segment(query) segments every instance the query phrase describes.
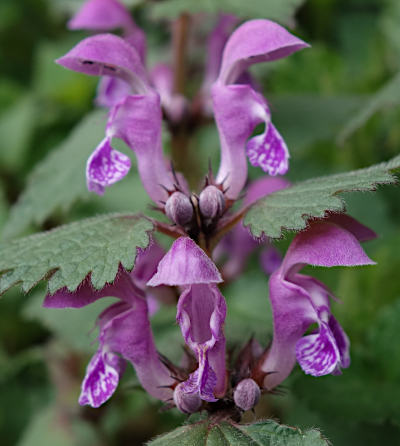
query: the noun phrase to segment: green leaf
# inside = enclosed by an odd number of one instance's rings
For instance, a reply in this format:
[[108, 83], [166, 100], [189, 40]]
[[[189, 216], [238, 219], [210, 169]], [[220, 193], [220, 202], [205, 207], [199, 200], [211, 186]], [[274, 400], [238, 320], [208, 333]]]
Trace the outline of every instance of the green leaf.
[[91, 282], [96, 289], [102, 288], [106, 283], [114, 281], [120, 262], [128, 271], [133, 268], [135, 260], [137, 247], [144, 248], [148, 246], [150, 240], [148, 234], [153, 228], [152, 223], [143, 216], [131, 214], [109, 214], [84, 220], [60, 227], [54, 230], [0, 244], [0, 294], [15, 284], [21, 283], [23, 291], [27, 292], [42, 279], [50, 277], [48, 290], [52, 293], [65, 286], [73, 292], [90, 272]]
[[367, 103], [362, 105], [359, 110], [352, 118], [342, 130], [339, 135], [338, 140], [343, 141], [347, 138], [359, 128], [366, 123], [369, 118], [378, 111], [384, 108], [391, 107], [400, 104], [400, 72], [393, 78], [376, 93], [371, 98]]
[[198, 446], [207, 445], [207, 424], [203, 422], [196, 424], [188, 425], [179, 427], [176, 429], [149, 442], [148, 446]]
[[41, 224], [57, 209], [67, 210], [76, 199], [90, 196], [85, 181], [85, 167], [87, 159], [91, 153], [104, 136], [104, 112], [97, 111], [92, 113], [80, 123], [63, 143], [50, 152], [48, 156], [34, 168], [28, 179], [27, 187], [11, 210], [9, 219], [4, 227], [3, 238], [10, 238], [23, 232], [31, 223]]
[[319, 431], [315, 429], [308, 430], [304, 432], [298, 429], [279, 424], [271, 420], [270, 420], [245, 426], [230, 426], [226, 424], [222, 424], [224, 433], [229, 431], [231, 436], [234, 432], [233, 427], [242, 432], [247, 436], [251, 438], [254, 443], [247, 443], [257, 445], [286, 446], [324, 446], [328, 445], [327, 441], [324, 439]]
[[390, 171], [400, 168], [400, 154], [390, 161], [359, 170], [316, 178], [295, 184], [291, 187], [277, 192], [259, 200], [251, 207], [244, 220], [244, 224], [249, 227], [254, 236], [260, 237], [264, 234], [272, 238], [279, 238], [284, 230], [300, 230], [305, 228], [309, 219], [324, 217], [327, 211], [341, 212], [345, 211], [345, 203], [338, 194], [345, 192], [362, 191], [369, 191], [374, 190], [378, 184], [393, 184], [395, 180]]
[[17, 446], [31, 446], [35, 445], [48, 446], [73, 446], [77, 445], [84, 446], [90, 446], [96, 444], [100, 444], [100, 440], [93, 428], [89, 423], [75, 417], [67, 421], [66, 417], [58, 410], [55, 405], [39, 412], [35, 416], [20, 440]]
[[157, 3], [152, 7], [152, 13], [155, 18], [168, 18], [175, 17], [184, 12], [194, 13], [203, 12], [214, 14], [222, 11], [225, 13], [232, 13], [237, 15], [241, 18], [250, 17], [260, 17], [287, 23], [289, 22], [296, 10], [305, 0], [267, 0], [253, 0], [250, 2], [244, 2], [241, 0], [199, 0], [195, 2], [191, 0], [170, 0]]
[[17, 170], [24, 162], [24, 157], [35, 126], [35, 118], [37, 113], [35, 101], [32, 95], [26, 94], [15, 104], [2, 115], [0, 121], [0, 134], [2, 135], [0, 153], [0, 164], [11, 170]]
[[303, 432], [297, 429], [282, 425], [270, 420], [258, 422], [250, 425], [241, 425], [225, 422], [217, 424], [209, 420], [206, 421], [180, 427], [169, 433], [149, 442], [147, 446], [174, 446], [179, 444], [181, 446], [285, 446], [326, 446], [329, 444], [323, 438], [320, 432], [314, 429]]

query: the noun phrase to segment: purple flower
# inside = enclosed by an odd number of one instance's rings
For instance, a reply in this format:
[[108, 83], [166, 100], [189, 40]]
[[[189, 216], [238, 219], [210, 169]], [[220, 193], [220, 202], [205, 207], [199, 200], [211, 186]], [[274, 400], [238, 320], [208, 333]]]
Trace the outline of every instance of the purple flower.
[[106, 31], [119, 28], [123, 29], [125, 31], [135, 26], [128, 10], [117, 0], [88, 0], [83, 5], [78, 12], [68, 23], [68, 28], [72, 30], [86, 29], [96, 31]]
[[[147, 43], [145, 34], [134, 22], [129, 11], [124, 6], [116, 0], [88, 0], [70, 21], [68, 25], [70, 29], [85, 29], [98, 32], [105, 32], [114, 30], [119, 28], [123, 30], [123, 39], [136, 50], [143, 64], [146, 64]], [[167, 64], [159, 63], [152, 69], [150, 75], [151, 83], [160, 95], [163, 108], [169, 119], [173, 122], [180, 121], [187, 107], [187, 100], [181, 95], [173, 92], [173, 70]], [[126, 96], [132, 93], [132, 88], [130, 84], [121, 79], [107, 75], [102, 77], [99, 83], [96, 101], [97, 105], [109, 108], [116, 104]]]
[[222, 280], [218, 271], [214, 264], [195, 242], [187, 237], [181, 237], [175, 241], [171, 248], [158, 265], [157, 272], [147, 284], [151, 286], [157, 286], [163, 284], [184, 287], [178, 303], [177, 319], [186, 343], [194, 353], [198, 364], [197, 368], [179, 388], [179, 401], [183, 401], [182, 393], [188, 395], [198, 395], [203, 401], [215, 401], [224, 395], [226, 387], [225, 340], [223, 329], [226, 314], [226, 306], [225, 301], [216, 284]]
[[[293, 240], [279, 269], [272, 274], [269, 284], [269, 293], [274, 319], [274, 334], [272, 344], [262, 365], [262, 371], [267, 374], [264, 379], [264, 387], [271, 389], [277, 386], [288, 376], [297, 360], [305, 373], [315, 376], [340, 373], [340, 369], [348, 367], [350, 363], [348, 338], [342, 328], [331, 313], [329, 299], [331, 292], [319, 281], [311, 277], [298, 273], [306, 265], [331, 267], [336, 266], [350, 266], [374, 264], [361, 248], [359, 241], [373, 238], [375, 233], [348, 216], [342, 214], [333, 216], [325, 221], [314, 221], [307, 230], [298, 234]], [[310, 334], [304, 336], [311, 324], [315, 324], [319, 327]]]
[[56, 61], [67, 68], [91, 75], [106, 75], [129, 83], [133, 94], [126, 96], [110, 109], [106, 131], [106, 137], [90, 157], [87, 164], [87, 183], [89, 189], [101, 195], [107, 186], [111, 185], [125, 176], [129, 170], [131, 164], [127, 156], [111, 148], [111, 141], [113, 137], [121, 138], [135, 153], [137, 160], [139, 173], [144, 187], [154, 202], [166, 201], [168, 194], [165, 189], [173, 190], [174, 181], [173, 176], [168, 166], [162, 152], [161, 132], [162, 128], [162, 115], [159, 95], [151, 86], [145, 69], [136, 50], [122, 38], [109, 34], [100, 34], [83, 40], [67, 54]]
[[[219, 171], [216, 178], [217, 182], [222, 183], [227, 190], [226, 195], [231, 199], [237, 198], [246, 181], [247, 175], [247, 163], [244, 149], [247, 141], [247, 154], [252, 165], [260, 167], [271, 175], [282, 174], [287, 172], [289, 155], [286, 145], [278, 132], [271, 122], [269, 109], [266, 100], [247, 83], [242, 84], [240, 78], [248, 67], [255, 63], [280, 59], [308, 46], [307, 44], [288, 32], [284, 28], [273, 22], [259, 19], [246, 22], [234, 31], [224, 49], [221, 67], [218, 78], [212, 88], [212, 95], [214, 112], [220, 136], [221, 148], [221, 162]], [[255, 128], [260, 123], [265, 123], [265, 129], [263, 133], [248, 140]]]
[[151, 247], [139, 254], [135, 267], [131, 274], [121, 268], [114, 283], [106, 285], [102, 290], [94, 290], [88, 276], [75, 292], [71, 292], [65, 288], [58, 291], [53, 295], [47, 295], [43, 305], [48, 308], [81, 308], [103, 297], [110, 296], [120, 298], [119, 302], [113, 304], [101, 313], [97, 322], [99, 329], [99, 346], [97, 351], [89, 362], [83, 382], [79, 403], [83, 405], [87, 404], [93, 407], [98, 407], [110, 398], [116, 389], [121, 375], [125, 368], [126, 361], [131, 362], [135, 369], [139, 380], [146, 391], [154, 397], [165, 401], [172, 397], [172, 389], [164, 386], [172, 386], [174, 382], [169, 371], [161, 361], [155, 347], [149, 320], [149, 312], [147, 298], [146, 282], [154, 273], [157, 264], [164, 251], [155, 243]]
[[84, 29], [96, 32], [106, 32], [118, 29], [122, 29], [124, 38], [129, 44], [133, 46], [140, 56], [142, 62], [145, 64], [146, 58], [146, 38], [145, 34], [135, 23], [132, 18], [130, 13], [123, 4], [116, 0], [87, 0], [83, 5], [76, 15], [68, 22], [68, 28], [72, 30]]
[[[83, 5], [76, 15], [68, 22], [69, 29], [84, 29], [96, 32], [105, 32], [117, 29], [122, 29], [124, 38], [126, 42], [133, 46], [138, 53], [143, 64], [145, 64], [146, 58], [146, 37], [144, 33], [134, 22], [128, 10], [121, 3], [116, 0], [87, 0]], [[96, 104], [106, 107], [111, 107], [124, 97], [131, 92], [131, 86], [124, 80], [108, 76], [103, 76], [99, 83]]]
[[198, 245], [193, 240], [188, 237], [181, 237], [172, 244], [170, 249], [158, 264], [157, 271], [152, 278], [148, 281], [147, 285], [153, 287], [162, 285], [177, 286], [190, 286], [196, 284], [213, 284], [223, 282], [218, 270], [215, 265]]

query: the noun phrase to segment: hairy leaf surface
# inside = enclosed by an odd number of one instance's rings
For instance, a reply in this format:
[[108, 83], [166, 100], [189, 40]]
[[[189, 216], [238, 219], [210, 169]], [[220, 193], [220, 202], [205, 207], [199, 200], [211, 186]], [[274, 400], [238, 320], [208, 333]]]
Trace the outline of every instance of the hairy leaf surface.
[[180, 427], [169, 433], [159, 437], [148, 443], [148, 446], [173, 446], [177, 445], [186, 446], [282, 446], [326, 446], [328, 444], [319, 431], [314, 429], [303, 432], [301, 430], [278, 424], [274, 421], [268, 420], [249, 425], [240, 425], [224, 422], [217, 424], [207, 421]]
[[17, 283], [21, 283], [22, 289], [26, 292], [42, 279], [49, 277], [49, 290], [51, 294], [65, 286], [73, 292], [86, 276], [90, 273], [93, 286], [97, 289], [102, 288], [106, 283], [114, 281], [120, 262], [128, 271], [133, 268], [136, 255], [136, 248], [146, 248], [150, 242], [149, 233], [153, 228], [152, 223], [142, 216], [131, 214], [109, 214], [84, 220], [60, 227], [50, 231], [0, 244], [0, 294]]
[[345, 211], [345, 204], [339, 193], [347, 192], [375, 190], [377, 185], [394, 183], [396, 178], [390, 173], [400, 167], [400, 154], [390, 161], [359, 170], [338, 174], [315, 178], [295, 184], [291, 187], [277, 192], [259, 200], [249, 211], [245, 217], [244, 224], [249, 227], [254, 236], [260, 237], [264, 234], [272, 238], [279, 238], [284, 230], [301, 230], [305, 228], [309, 219], [324, 217], [328, 211], [341, 212]]

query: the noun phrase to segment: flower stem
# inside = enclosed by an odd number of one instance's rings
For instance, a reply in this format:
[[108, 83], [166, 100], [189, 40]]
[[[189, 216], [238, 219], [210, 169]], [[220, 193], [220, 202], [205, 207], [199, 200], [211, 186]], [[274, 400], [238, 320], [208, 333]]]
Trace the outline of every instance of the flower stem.
[[150, 219], [154, 225], [155, 230], [166, 235], [175, 239], [176, 239], [187, 234], [181, 229], [176, 226], [172, 226], [169, 224], [164, 223], [154, 219]]
[[177, 93], [184, 94], [186, 75], [186, 57], [187, 41], [190, 18], [187, 13], [182, 13], [173, 25], [173, 56], [174, 78], [174, 92]]

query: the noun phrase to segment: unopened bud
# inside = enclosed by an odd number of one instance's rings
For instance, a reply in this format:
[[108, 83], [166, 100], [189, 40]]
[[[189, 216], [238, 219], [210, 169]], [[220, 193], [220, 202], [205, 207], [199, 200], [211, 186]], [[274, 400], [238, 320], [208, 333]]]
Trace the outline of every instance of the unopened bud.
[[189, 394], [184, 392], [184, 383], [179, 383], [176, 387], [174, 391], [173, 398], [176, 406], [181, 412], [189, 414], [197, 412], [201, 406], [202, 401], [197, 393], [193, 394]]
[[245, 411], [252, 409], [259, 401], [261, 392], [259, 387], [257, 383], [252, 379], [248, 378], [243, 380], [239, 382], [234, 391], [234, 401], [236, 405], [241, 409]]
[[205, 188], [201, 193], [199, 199], [199, 205], [202, 216], [208, 219], [212, 219], [218, 217], [223, 213], [225, 206], [225, 199], [223, 194], [221, 190], [214, 186], [210, 185]]
[[191, 202], [189, 198], [184, 193], [180, 192], [174, 192], [168, 199], [165, 206], [165, 211], [167, 216], [175, 223], [181, 226], [185, 225], [191, 221], [193, 217], [193, 207]]

